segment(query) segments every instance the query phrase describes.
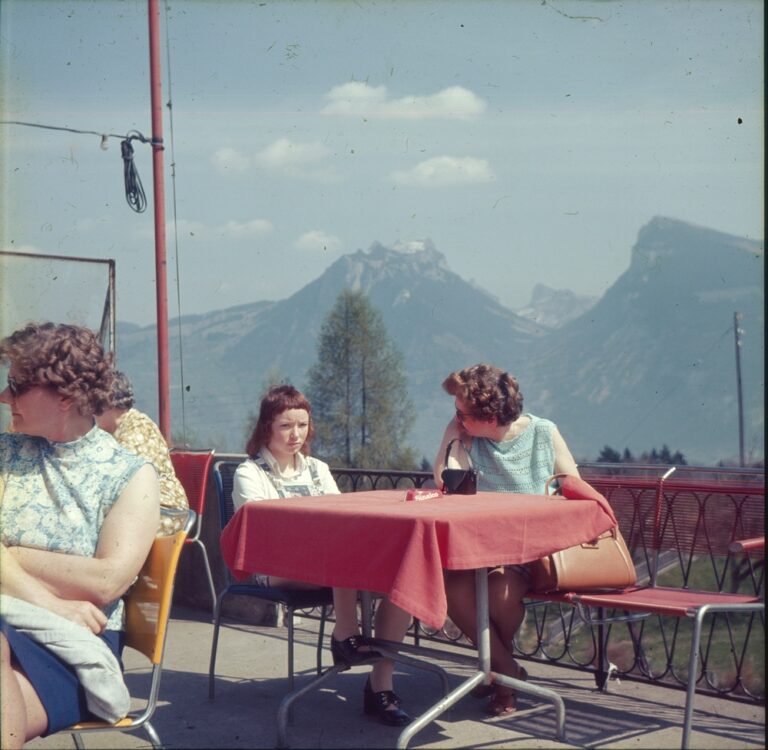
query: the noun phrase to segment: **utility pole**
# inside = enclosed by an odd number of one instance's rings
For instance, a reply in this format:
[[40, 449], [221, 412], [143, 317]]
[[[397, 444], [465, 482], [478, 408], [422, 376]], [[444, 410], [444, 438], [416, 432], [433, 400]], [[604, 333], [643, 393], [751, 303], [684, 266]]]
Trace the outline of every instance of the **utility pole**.
[[163, 163], [163, 141], [159, 25], [159, 11], [158, 0], [148, 0], [152, 142], [153, 165], [156, 287], [158, 371], [159, 429], [169, 443], [171, 438], [169, 392], [168, 310], [167, 303], [167, 272], [165, 226], [165, 205]]
[[738, 412], [739, 434], [739, 455], [741, 468], [745, 466], [744, 441], [743, 402], [742, 391], [741, 364], [740, 360], [741, 340], [741, 335], [744, 331], [739, 327], [739, 323], [742, 318], [741, 312], [734, 312], [733, 325], [734, 329], [737, 384]]

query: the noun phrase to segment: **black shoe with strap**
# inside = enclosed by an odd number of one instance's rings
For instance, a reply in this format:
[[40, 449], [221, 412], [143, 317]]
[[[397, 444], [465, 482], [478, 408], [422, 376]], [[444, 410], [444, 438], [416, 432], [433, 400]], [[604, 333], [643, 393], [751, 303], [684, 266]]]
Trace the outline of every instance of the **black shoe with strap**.
[[392, 726], [402, 726], [407, 724], [411, 721], [411, 717], [404, 711], [400, 708], [401, 700], [393, 691], [389, 690], [374, 692], [370, 684], [370, 679], [368, 679], [365, 686], [364, 695], [364, 710], [366, 714], [376, 715], [382, 723]]
[[343, 664], [349, 666], [354, 666], [360, 664], [365, 664], [381, 658], [381, 653], [377, 651], [367, 648], [360, 649], [367, 646], [367, 640], [360, 635], [356, 635], [340, 640], [335, 639], [331, 634], [330, 648], [333, 659], [334, 665]]

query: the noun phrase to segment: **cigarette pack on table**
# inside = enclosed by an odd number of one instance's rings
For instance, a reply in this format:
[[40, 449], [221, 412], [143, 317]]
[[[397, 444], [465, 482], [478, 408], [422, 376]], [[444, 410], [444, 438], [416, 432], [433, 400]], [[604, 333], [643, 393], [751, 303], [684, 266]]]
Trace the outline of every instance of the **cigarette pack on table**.
[[435, 489], [409, 489], [406, 493], [405, 501], [420, 501], [442, 497], [443, 493], [439, 490]]

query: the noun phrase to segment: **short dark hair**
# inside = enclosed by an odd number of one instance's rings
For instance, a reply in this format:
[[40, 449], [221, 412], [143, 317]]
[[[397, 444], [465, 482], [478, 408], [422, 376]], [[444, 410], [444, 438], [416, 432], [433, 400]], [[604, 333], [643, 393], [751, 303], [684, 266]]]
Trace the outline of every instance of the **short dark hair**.
[[280, 385], [270, 389], [262, 399], [258, 419], [246, 447], [246, 452], [249, 456], [253, 456], [263, 447], [267, 445], [271, 437], [272, 425], [279, 415], [290, 409], [301, 409], [306, 410], [309, 416], [309, 428], [307, 437], [301, 449], [301, 454], [309, 455], [311, 441], [314, 435], [314, 426], [311, 414], [311, 407], [306, 397], [297, 389], [290, 385]]
[[114, 372], [112, 368], [112, 355], [104, 350], [97, 334], [88, 328], [74, 325], [46, 322], [42, 323], [30, 323], [0, 341], [0, 362], [11, 362], [17, 371], [17, 380], [20, 385], [38, 385], [55, 389], [60, 396], [70, 399], [81, 414], [85, 416], [100, 414], [109, 407]]
[[443, 389], [451, 395], [460, 399], [470, 411], [471, 415], [478, 420], [490, 422], [495, 420], [498, 425], [509, 425], [522, 415], [523, 397], [518, 386], [518, 382], [515, 377], [497, 367], [483, 363], [451, 373], [442, 384]]

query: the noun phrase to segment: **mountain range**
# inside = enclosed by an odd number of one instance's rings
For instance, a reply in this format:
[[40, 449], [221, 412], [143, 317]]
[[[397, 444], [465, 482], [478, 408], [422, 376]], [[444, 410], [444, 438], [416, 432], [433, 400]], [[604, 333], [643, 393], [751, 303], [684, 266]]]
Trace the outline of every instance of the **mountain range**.
[[[762, 460], [764, 448], [764, 301], [762, 243], [657, 216], [640, 229], [627, 269], [599, 300], [537, 285], [528, 306], [513, 312], [486, 291], [452, 273], [444, 257], [429, 240], [386, 248], [380, 242], [337, 259], [323, 274], [285, 300], [256, 302], [174, 320], [170, 322], [171, 408], [174, 436], [184, 432], [189, 443], [242, 453], [250, 414], [256, 413], [261, 393], [269, 379], [286, 379], [302, 389], [307, 371], [316, 359], [317, 333], [341, 289], [363, 290], [382, 315], [390, 335], [403, 354], [410, 396], [417, 415], [410, 442], [430, 463], [454, 404], [439, 384], [453, 370], [486, 360], [517, 375], [527, 411], [555, 420], [578, 461], [594, 461], [604, 445], [638, 454], [664, 444], [683, 453], [689, 463], [707, 465], [739, 458], [737, 378], [735, 365], [734, 312], [740, 312], [743, 339], [739, 348], [743, 390], [745, 448], [749, 460]], [[156, 396], [155, 326], [117, 325], [118, 366], [133, 378], [138, 407], [153, 415]]]

